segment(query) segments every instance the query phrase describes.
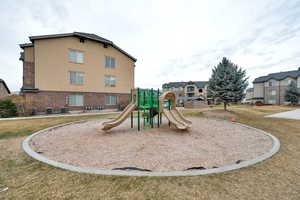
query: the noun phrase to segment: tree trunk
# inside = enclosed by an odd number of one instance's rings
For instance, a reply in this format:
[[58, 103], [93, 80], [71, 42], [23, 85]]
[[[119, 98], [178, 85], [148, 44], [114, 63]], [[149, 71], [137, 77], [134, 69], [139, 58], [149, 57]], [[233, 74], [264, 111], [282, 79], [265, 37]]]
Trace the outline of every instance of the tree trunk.
[[224, 102], [224, 110], [227, 111], [227, 102]]

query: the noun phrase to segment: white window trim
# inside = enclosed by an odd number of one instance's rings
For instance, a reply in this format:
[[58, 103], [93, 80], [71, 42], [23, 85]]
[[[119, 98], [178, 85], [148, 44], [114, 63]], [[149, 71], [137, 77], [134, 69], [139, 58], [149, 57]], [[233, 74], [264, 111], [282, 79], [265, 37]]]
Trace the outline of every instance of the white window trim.
[[[68, 49], [68, 56], [69, 62], [79, 64], [84, 64], [85, 60], [85, 52], [81, 50], [73, 49]], [[72, 60], [71, 58], [71, 54], [72, 50], [73, 52], [77, 52], [82, 53], [82, 62], [77, 60], [77, 59], [76, 57], [76, 61]]]
[[[105, 97], [105, 104], [108, 105], [117, 105], [118, 103], [118, 96], [110, 95], [109, 95]], [[116, 99], [116, 100], [115, 104], [113, 104], [110, 102], [109, 101], [111, 101], [110, 97], [115, 97]], [[108, 97], [109, 99], [109, 100], [108, 102], [107, 99]]]
[[[69, 71], [69, 81], [71, 85], [84, 85], [84, 81], [85, 73], [83, 72]], [[72, 82], [71, 74], [73, 73], [78, 73], [82, 74], [82, 83], [76, 83], [76, 81], [74, 82]]]
[[[76, 107], [80, 107], [84, 106], [84, 95], [78, 94], [71, 94], [73, 95], [68, 95], [67, 98], [66, 102], [67, 100], [67, 105], [69, 106]], [[82, 97], [82, 102], [78, 105], [77, 103], [76, 105], [77, 102], [76, 97], [78, 97], [78, 96]], [[75, 97], [75, 101], [76, 103], [74, 104], [73, 104], [70, 102], [71, 98], [71, 97]]]
[[[116, 63], [116, 58], [111, 56], [105, 56], [105, 68], [115, 69], [117, 64], [116, 65], [117, 61]], [[112, 66], [112, 60], [114, 60], [114, 66]], [[108, 58], [109, 62], [107, 64], [107, 60]]]
[[[116, 87], [117, 83], [117, 79], [116, 76], [112, 75], [105, 75], [104, 78], [104, 83], [105, 87]], [[112, 78], [111, 80], [112, 76], [114, 79], [114, 84], [111, 84]], [[109, 84], [107, 84], [107, 78], [111, 79], [109, 80]]]
[[270, 96], [276, 96], [277, 92], [276, 90], [271, 90], [270, 94], [272, 95]]

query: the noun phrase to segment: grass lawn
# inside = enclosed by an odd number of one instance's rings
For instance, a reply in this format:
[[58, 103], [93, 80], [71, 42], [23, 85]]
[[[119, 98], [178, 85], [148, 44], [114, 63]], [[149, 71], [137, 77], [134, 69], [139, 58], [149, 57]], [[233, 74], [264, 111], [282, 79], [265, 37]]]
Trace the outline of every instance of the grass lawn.
[[[220, 174], [188, 177], [124, 177], [80, 174], [52, 167], [34, 160], [25, 154], [21, 148], [21, 143], [27, 136], [38, 130], [61, 123], [91, 118], [95, 118], [100, 116], [71, 117], [8, 121], [0, 121], [0, 190], [5, 187], [9, 187], [8, 191], [0, 192], [0, 199], [99, 199], [128, 199], [132, 200], [155, 199], [165, 199], [169, 200], [180, 199], [223, 199], [245, 199], [300, 200], [300, 122], [295, 120], [272, 118], [263, 118], [264, 115], [293, 109], [289, 107], [267, 106], [258, 107], [242, 106], [232, 106], [228, 108], [232, 115], [224, 115], [228, 120], [233, 116], [239, 122], [270, 132], [282, 142], [280, 152], [270, 159], [250, 167]], [[184, 111], [186, 115], [204, 117], [207, 110], [188, 110]], [[217, 107], [212, 110], [221, 109]]]

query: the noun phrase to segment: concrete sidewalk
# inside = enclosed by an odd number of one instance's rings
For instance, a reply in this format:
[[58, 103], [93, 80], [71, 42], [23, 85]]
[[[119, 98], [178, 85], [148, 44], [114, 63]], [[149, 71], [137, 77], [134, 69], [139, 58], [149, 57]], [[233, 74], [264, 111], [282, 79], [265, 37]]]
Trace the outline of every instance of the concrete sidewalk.
[[295, 110], [284, 112], [279, 113], [266, 116], [267, 117], [281, 118], [292, 119], [300, 120], [300, 109], [297, 109]]
[[42, 115], [26, 117], [22, 117], [6, 118], [0, 118], [0, 121], [18, 120], [35, 119], [51, 118], [66, 117], [86, 116], [96, 115], [111, 114], [116, 114], [121, 113], [118, 111], [105, 111], [101, 112], [93, 112], [83, 113], [65, 114], [60, 114]]

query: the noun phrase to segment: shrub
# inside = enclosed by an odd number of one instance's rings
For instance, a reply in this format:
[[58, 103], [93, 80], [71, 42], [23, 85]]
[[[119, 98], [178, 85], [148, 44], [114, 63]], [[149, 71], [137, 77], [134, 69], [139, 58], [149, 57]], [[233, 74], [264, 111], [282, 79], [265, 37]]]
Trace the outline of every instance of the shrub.
[[6, 97], [0, 98], [0, 102], [2, 100], [9, 100], [16, 105], [17, 111], [18, 116], [28, 116], [32, 115], [35, 110], [34, 109], [32, 103], [29, 99], [25, 99], [23, 96], [14, 94]]
[[16, 116], [17, 114], [17, 108], [15, 104], [10, 100], [1, 100], [0, 103], [0, 117], [4, 118]]

